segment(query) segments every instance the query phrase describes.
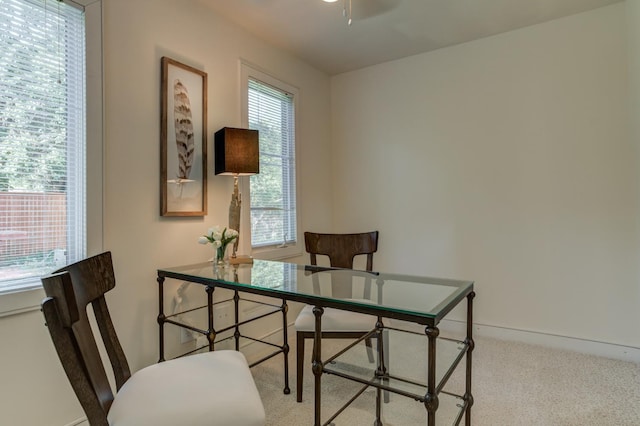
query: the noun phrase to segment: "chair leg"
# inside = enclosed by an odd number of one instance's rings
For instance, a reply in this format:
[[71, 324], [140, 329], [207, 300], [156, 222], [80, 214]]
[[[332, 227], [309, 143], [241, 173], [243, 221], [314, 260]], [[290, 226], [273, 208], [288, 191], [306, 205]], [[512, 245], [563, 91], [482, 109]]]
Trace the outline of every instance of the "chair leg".
[[366, 349], [368, 357], [370, 363], [372, 363], [376, 360], [374, 358], [372, 345], [371, 338], [366, 338], [365, 341]]
[[297, 371], [296, 388], [296, 398], [297, 402], [302, 402], [303, 386], [303, 378], [304, 356], [305, 353], [304, 342], [305, 341], [304, 334], [300, 332], [296, 332], [296, 367]]

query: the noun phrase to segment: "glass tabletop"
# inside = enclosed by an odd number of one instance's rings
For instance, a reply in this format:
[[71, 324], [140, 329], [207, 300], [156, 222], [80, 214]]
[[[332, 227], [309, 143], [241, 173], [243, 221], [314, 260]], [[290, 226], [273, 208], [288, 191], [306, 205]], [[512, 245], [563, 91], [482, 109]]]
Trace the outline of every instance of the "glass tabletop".
[[311, 266], [274, 261], [254, 260], [253, 264], [230, 265], [223, 268], [215, 268], [211, 262], [167, 268], [158, 269], [158, 277], [171, 278], [258, 294], [306, 303], [318, 306], [336, 308], [412, 321], [429, 325], [437, 324], [445, 315], [473, 290], [473, 282], [448, 279]]

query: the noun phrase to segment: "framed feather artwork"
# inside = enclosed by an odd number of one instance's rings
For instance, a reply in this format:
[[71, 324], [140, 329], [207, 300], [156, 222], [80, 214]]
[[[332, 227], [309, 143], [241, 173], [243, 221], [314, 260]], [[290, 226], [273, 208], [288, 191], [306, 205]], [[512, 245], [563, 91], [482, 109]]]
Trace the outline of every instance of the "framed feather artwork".
[[161, 96], [162, 100], [161, 117], [161, 174], [160, 178], [161, 194], [161, 216], [205, 216], [207, 212], [207, 74], [192, 67], [166, 57], [161, 58]]

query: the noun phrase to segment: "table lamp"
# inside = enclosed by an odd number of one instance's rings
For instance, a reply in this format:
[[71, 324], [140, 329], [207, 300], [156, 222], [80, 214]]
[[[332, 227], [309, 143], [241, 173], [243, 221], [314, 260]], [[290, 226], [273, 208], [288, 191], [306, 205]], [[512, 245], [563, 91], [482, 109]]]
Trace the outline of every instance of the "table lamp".
[[[238, 177], [251, 175], [259, 173], [259, 138], [258, 131], [254, 130], [238, 128], [225, 127], [214, 133], [215, 175], [232, 175], [234, 179], [234, 186], [229, 209], [229, 228], [234, 229], [240, 233], [241, 201], [241, 195], [238, 188]], [[237, 252], [239, 236], [234, 243], [230, 263], [238, 263]]]

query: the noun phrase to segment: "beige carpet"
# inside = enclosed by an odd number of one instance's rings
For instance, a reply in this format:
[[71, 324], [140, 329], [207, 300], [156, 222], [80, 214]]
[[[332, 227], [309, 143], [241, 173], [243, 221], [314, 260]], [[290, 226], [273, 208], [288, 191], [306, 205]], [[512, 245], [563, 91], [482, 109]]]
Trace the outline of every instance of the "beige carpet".
[[[631, 363], [519, 343], [477, 337], [473, 360], [473, 382], [472, 389], [475, 403], [472, 409], [472, 425], [477, 426], [570, 426], [640, 426], [640, 365]], [[275, 426], [313, 425], [313, 376], [308, 366], [304, 380], [304, 402], [295, 402], [295, 340], [290, 337], [291, 346], [290, 367], [290, 395], [283, 395], [282, 356], [278, 356], [252, 369], [267, 415], [267, 424]], [[390, 426], [425, 425], [426, 421], [424, 406], [415, 400], [398, 395], [392, 395], [391, 402], [383, 405], [383, 424]], [[323, 375], [323, 423], [339, 407], [353, 395], [358, 385], [334, 376]], [[375, 405], [375, 391], [367, 391], [333, 422], [338, 426], [372, 425], [374, 419]], [[401, 367], [422, 362], [423, 346], [413, 340], [405, 342], [391, 342], [391, 353]], [[447, 385], [448, 390], [461, 391], [464, 382], [461, 374], [454, 374]], [[323, 352], [329, 352], [343, 346], [343, 340], [324, 341]], [[307, 360], [311, 355], [311, 341], [307, 341]], [[438, 421], [438, 425], [450, 424]], [[403, 357], [401, 353], [413, 355]], [[418, 375], [425, 374], [416, 369]]]

